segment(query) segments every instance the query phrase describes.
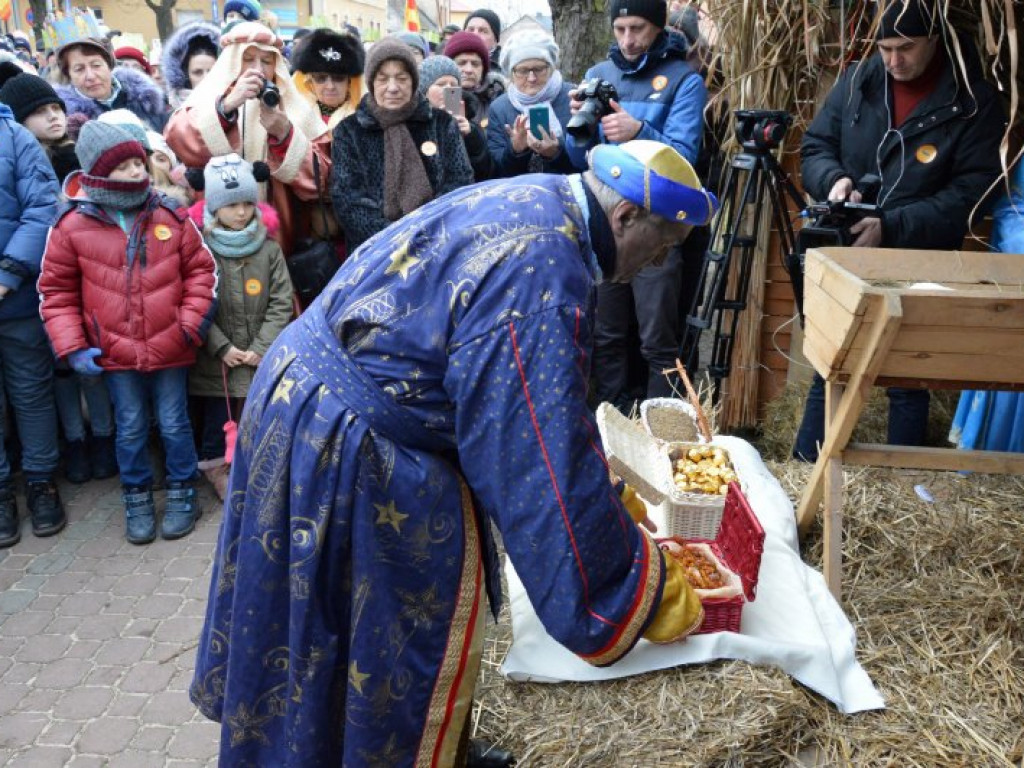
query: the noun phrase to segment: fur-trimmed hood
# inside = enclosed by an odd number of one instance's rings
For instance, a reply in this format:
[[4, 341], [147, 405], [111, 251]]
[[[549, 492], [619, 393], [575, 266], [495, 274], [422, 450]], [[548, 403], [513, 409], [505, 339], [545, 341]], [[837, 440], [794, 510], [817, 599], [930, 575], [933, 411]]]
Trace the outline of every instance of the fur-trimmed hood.
[[115, 67], [112, 74], [121, 85], [123, 102], [108, 108], [96, 100], [83, 95], [70, 85], [59, 84], [54, 86], [55, 91], [64, 101], [69, 118], [78, 112], [90, 119], [94, 119], [113, 108], [125, 108], [132, 112], [157, 133], [162, 131], [167, 119], [167, 111], [163, 92], [150, 78], [143, 73], [123, 67]]
[[212, 23], [202, 21], [198, 21], [186, 25], [177, 30], [167, 41], [164, 46], [161, 57], [161, 67], [168, 90], [184, 90], [191, 89], [191, 85], [185, 65], [184, 58], [192, 41], [197, 38], [204, 37], [208, 38], [216, 49], [220, 51], [220, 29]]

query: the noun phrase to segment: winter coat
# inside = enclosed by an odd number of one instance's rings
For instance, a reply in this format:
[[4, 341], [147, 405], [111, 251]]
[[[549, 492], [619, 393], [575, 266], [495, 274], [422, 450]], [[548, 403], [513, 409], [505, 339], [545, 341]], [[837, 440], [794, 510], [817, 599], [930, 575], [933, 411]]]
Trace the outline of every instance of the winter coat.
[[[216, 313], [204, 346], [200, 348], [189, 377], [189, 393], [201, 396], [223, 396], [222, 359], [231, 346], [243, 351], [253, 351], [262, 357], [293, 316], [292, 285], [284, 257], [278, 244], [268, 237], [258, 251], [247, 257], [223, 257], [213, 251], [218, 270], [218, 301]], [[228, 391], [231, 397], [245, 398], [256, 370], [249, 365], [240, 365], [227, 370]]]
[[0, 321], [33, 317], [39, 312], [35, 283], [46, 243], [48, 228], [56, 216], [59, 188], [56, 177], [44, 151], [31, 132], [18, 123], [8, 105], [0, 104], [0, 284], [11, 290], [0, 301]]
[[470, 133], [462, 137], [470, 163], [474, 173], [474, 181], [479, 182], [488, 180], [494, 177], [494, 162], [489, 149], [486, 132], [479, 122], [480, 112], [480, 101], [471, 93], [462, 90], [464, 114], [470, 124]]
[[994, 87], [982, 79], [980, 63], [972, 44], [962, 37], [969, 86], [958, 84], [961, 75], [947, 62], [934, 91], [919, 104], [898, 130], [890, 130], [891, 95], [880, 54], [847, 69], [837, 82], [805, 134], [801, 145], [803, 185], [815, 200], [825, 200], [836, 181], [846, 175], [856, 182], [866, 174], [880, 175], [883, 183], [878, 198], [882, 208], [883, 246], [925, 249], [959, 249], [967, 232], [970, 213], [1000, 172], [999, 145], [1006, 125], [1002, 105]]
[[[692, 164], [697, 162], [703, 130], [703, 113], [707, 100], [707, 91], [703, 79], [688, 60], [688, 47], [682, 35], [665, 32], [657, 37], [648, 52], [636, 61], [627, 61], [616, 44], [611, 45], [608, 58], [588, 70], [583, 81], [597, 78], [610, 82], [617, 90], [619, 103], [626, 112], [644, 124], [634, 139], [655, 141], [672, 146]], [[593, 141], [581, 141], [570, 135], [565, 146], [577, 168], [586, 168], [586, 152], [597, 143], [606, 141], [601, 128]]]
[[184, 208], [165, 197], [152, 192], [132, 224], [129, 238], [105, 210], [82, 195], [78, 183], [80, 174], [71, 174], [64, 188], [69, 200], [50, 233], [38, 286], [42, 298], [41, 313], [57, 357], [94, 346], [103, 352], [96, 362], [107, 371], [131, 370], [145, 372], [190, 365], [195, 361], [196, 349], [206, 335], [214, 313], [217, 281], [214, 260]]
[[484, 77], [484, 81], [480, 88], [471, 92], [478, 101], [480, 106], [477, 120], [483, 129], [487, 129], [489, 121], [489, 111], [491, 104], [506, 92], [506, 80], [500, 72], [492, 66]]
[[46, 148], [48, 157], [57, 177], [59, 183], [62, 187], [67, 177], [73, 172], [80, 169], [80, 163], [75, 152], [75, 142], [69, 141], [56, 145], [52, 145]]
[[167, 121], [167, 105], [162, 90], [144, 73], [123, 67], [114, 67], [113, 75], [121, 86], [121, 91], [113, 103], [109, 106], [82, 94], [69, 84], [54, 84], [54, 89], [63, 100], [70, 123], [73, 115], [82, 114], [89, 120], [98, 118], [102, 113], [118, 109], [127, 109], [138, 117], [154, 131], [162, 132]]
[[565, 142], [568, 136], [565, 130], [571, 117], [569, 101], [569, 93], [575, 88], [570, 84], [564, 83], [557, 97], [551, 102], [551, 106], [562, 127], [562, 150], [551, 160], [546, 160], [528, 149], [519, 155], [513, 151], [511, 138], [505, 130], [505, 126], [511, 127], [520, 114], [510, 101], [506, 92], [491, 104], [487, 131], [487, 139], [490, 153], [494, 160], [494, 177], [510, 177], [532, 172], [571, 174], [582, 170], [575, 167], [565, 148]]
[[192, 41], [200, 37], [206, 37], [215, 47], [219, 46], [220, 30], [218, 26], [204, 21], [196, 21], [185, 25], [176, 30], [165, 43], [161, 55], [161, 66], [170, 104], [173, 110], [181, 107], [191, 92], [191, 83], [186, 67], [185, 56]]
[[[330, 186], [336, 216], [344, 231], [349, 254], [365, 241], [391, 224], [383, 212], [385, 163], [383, 129], [368, 109], [369, 99], [369, 94], [363, 99], [357, 112], [339, 124], [333, 134], [333, 170]], [[406, 121], [414, 143], [421, 150], [417, 157], [407, 160], [424, 164], [435, 198], [473, 182], [473, 171], [455, 120], [445, 111], [432, 108], [425, 99], [420, 98], [420, 105]]]

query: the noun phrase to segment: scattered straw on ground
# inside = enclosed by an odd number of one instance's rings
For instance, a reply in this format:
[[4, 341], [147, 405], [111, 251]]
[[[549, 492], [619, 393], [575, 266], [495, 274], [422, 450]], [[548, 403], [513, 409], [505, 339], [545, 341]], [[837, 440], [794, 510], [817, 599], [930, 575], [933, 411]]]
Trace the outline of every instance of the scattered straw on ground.
[[[577, 766], [617, 768], [636, 766], [919, 766], [926, 768], [1024, 765], [1024, 478], [852, 467], [846, 474], [844, 608], [858, 635], [858, 657], [888, 703], [887, 710], [848, 716], [777, 669], [733, 661], [683, 667], [613, 682], [553, 685], [509, 683], [497, 671], [512, 639], [507, 613], [499, 624], [490, 626], [475, 714], [476, 732], [512, 749], [523, 766]], [[794, 462], [769, 462], [769, 467], [794, 500], [803, 488], [811, 468]], [[804, 560], [820, 569], [822, 533], [817, 525], [804, 542]], [[935, 502], [923, 501], [913, 488], [925, 485]]]

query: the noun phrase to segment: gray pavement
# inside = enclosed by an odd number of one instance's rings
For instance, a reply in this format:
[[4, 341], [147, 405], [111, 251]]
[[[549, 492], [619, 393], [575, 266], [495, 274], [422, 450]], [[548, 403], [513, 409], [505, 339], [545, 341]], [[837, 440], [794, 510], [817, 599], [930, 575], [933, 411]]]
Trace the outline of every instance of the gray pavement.
[[[116, 479], [60, 487], [70, 521], [63, 533], [44, 539], [33, 537], [22, 493], [18, 499], [22, 525], [22, 542], [0, 552], [0, 766], [15, 768], [199, 768], [216, 766], [218, 726], [199, 715], [187, 697], [204, 610], [221, 509], [208, 486], [202, 485], [201, 498], [204, 513], [194, 533], [183, 539], [137, 547], [126, 543], [119, 485]], [[158, 510], [162, 508], [163, 492], [156, 492]]]

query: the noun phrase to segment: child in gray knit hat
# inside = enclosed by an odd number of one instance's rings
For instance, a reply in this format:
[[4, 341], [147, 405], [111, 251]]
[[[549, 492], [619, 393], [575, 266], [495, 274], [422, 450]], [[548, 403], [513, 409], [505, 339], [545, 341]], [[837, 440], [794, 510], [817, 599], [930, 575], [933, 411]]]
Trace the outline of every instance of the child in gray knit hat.
[[199, 468], [222, 500], [227, 493], [234, 422], [240, 414], [257, 368], [268, 348], [292, 318], [293, 288], [281, 248], [267, 234], [257, 206], [260, 182], [269, 179], [269, 167], [260, 161], [252, 165], [235, 154], [211, 158], [202, 176], [205, 189], [204, 235], [218, 265], [218, 309], [189, 378], [189, 392], [202, 403], [203, 422], [199, 452]]
[[114, 409], [116, 425], [115, 451], [123, 489], [128, 542], [141, 545], [153, 541], [157, 533], [152, 471], [148, 448], [151, 409], [155, 413], [166, 455], [167, 494], [160, 534], [170, 540], [190, 534], [200, 513], [195, 485], [198, 474], [197, 457], [187, 408], [186, 375], [212, 319], [217, 281], [214, 260], [195, 225], [173, 201], [151, 190], [143, 145], [119, 126], [92, 120], [83, 125], [76, 150], [82, 169], [71, 174], [64, 185], [70, 203], [50, 230], [38, 285], [43, 319], [55, 353], [83, 376], [104, 373]]

